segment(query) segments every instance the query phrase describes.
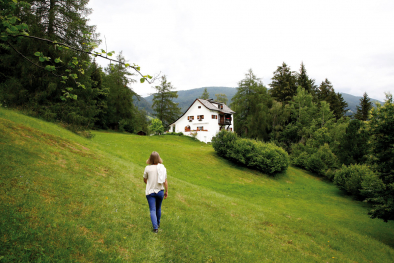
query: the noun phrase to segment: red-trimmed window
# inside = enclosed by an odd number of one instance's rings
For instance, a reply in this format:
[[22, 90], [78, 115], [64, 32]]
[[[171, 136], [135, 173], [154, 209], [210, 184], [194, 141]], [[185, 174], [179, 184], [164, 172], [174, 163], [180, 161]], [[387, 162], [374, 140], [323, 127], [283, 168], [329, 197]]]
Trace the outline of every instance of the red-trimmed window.
[[198, 106], [198, 109], [202, 108], [200, 107], [202, 106]]
[[202, 120], [204, 119], [204, 115], [197, 115], [197, 119], [201, 121]]

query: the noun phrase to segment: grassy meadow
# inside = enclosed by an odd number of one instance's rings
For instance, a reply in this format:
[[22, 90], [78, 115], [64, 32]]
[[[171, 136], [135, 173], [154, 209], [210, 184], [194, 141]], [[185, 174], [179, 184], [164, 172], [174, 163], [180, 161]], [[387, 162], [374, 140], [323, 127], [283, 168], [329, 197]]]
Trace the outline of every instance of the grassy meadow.
[[[368, 205], [345, 195], [332, 184], [302, 170], [291, 167], [284, 173], [271, 177], [237, 165], [217, 156], [211, 146], [182, 136], [141, 136], [99, 131], [94, 131], [94, 138], [89, 140], [74, 134], [56, 125], [0, 108], [0, 262], [242, 262], [394, 262], [394, 222], [385, 223], [381, 220], [371, 219], [367, 216]], [[145, 162], [153, 150], [159, 152], [167, 169], [169, 185], [169, 197], [163, 202], [161, 227], [158, 234], [152, 233], [142, 174], [146, 166]]]

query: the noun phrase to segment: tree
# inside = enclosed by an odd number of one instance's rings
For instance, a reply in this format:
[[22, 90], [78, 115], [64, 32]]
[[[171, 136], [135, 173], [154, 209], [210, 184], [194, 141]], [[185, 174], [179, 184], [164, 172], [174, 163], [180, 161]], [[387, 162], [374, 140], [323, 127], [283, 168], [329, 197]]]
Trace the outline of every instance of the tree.
[[152, 119], [151, 124], [149, 127], [149, 130], [153, 132], [155, 132], [155, 134], [159, 135], [163, 133], [164, 132], [164, 128], [162, 123], [159, 119], [155, 118], [156, 119]]
[[[2, 21], [0, 28], [0, 70], [4, 74], [0, 76], [0, 83], [8, 80], [19, 89], [14, 89], [14, 94], [20, 92], [51, 102], [60, 98], [64, 100], [78, 98], [74, 88], [85, 88], [89, 77], [83, 76], [88, 66], [90, 59], [89, 55], [99, 56], [115, 62], [119, 62], [109, 58], [114, 52], [107, 52], [103, 50], [99, 52], [93, 50], [99, 43], [98, 36], [95, 32], [95, 26], [87, 25], [88, 17], [92, 9], [87, 8], [88, 0], [75, 1], [59, 0], [19, 1], [15, 0], [3, 0], [0, 5], [0, 14]], [[29, 101], [24, 97], [9, 103], [26, 106], [29, 102], [29, 107], [36, 106], [36, 101]], [[142, 76], [141, 82], [153, 78], [148, 75], [143, 76], [139, 71], [139, 66], [126, 64], [125, 67], [131, 67]], [[43, 105], [42, 100], [38, 104]]]
[[166, 76], [164, 74], [161, 78], [161, 82], [159, 86], [155, 86], [156, 91], [153, 95], [153, 99], [152, 108], [155, 112], [155, 116], [162, 122], [165, 129], [167, 130], [169, 125], [175, 121], [181, 113], [179, 106], [178, 108], [178, 103], [173, 102], [172, 100], [178, 97], [177, 91], [171, 91], [176, 88], [174, 88], [171, 83], [172, 82], [167, 82]]
[[382, 219], [386, 222], [389, 220], [394, 220], [394, 139], [394, 106], [393, 99], [391, 94], [386, 94], [387, 99], [384, 105], [382, 107], [379, 103], [376, 108], [372, 108], [369, 124], [371, 139], [371, 156], [370, 163], [374, 171], [378, 173], [383, 185], [369, 185], [366, 190], [370, 191], [372, 197], [367, 200], [374, 204], [373, 208], [369, 213], [372, 218], [378, 218]]
[[324, 80], [326, 81], [322, 81], [317, 92], [317, 96], [319, 101], [325, 101], [330, 105], [330, 109], [333, 113], [335, 116], [337, 120], [344, 116], [346, 112], [346, 109], [348, 105], [343, 98], [341, 94], [337, 93], [335, 93], [332, 83], [327, 79]]
[[298, 140], [308, 137], [311, 133], [310, 128], [313, 120], [316, 118], [318, 111], [316, 104], [313, 101], [313, 97], [310, 93], [300, 86], [297, 88], [297, 93], [289, 103], [289, 108], [293, 122], [297, 129]]
[[283, 107], [281, 102], [276, 102], [278, 101], [273, 100], [272, 106], [269, 110], [269, 116], [272, 124], [271, 125], [271, 129], [270, 138], [276, 140], [278, 140], [288, 120], [290, 115], [290, 110], [289, 112], [288, 107]]
[[334, 114], [337, 120], [345, 116], [345, 115], [347, 111], [348, 104], [347, 103], [344, 99], [342, 95], [340, 93], [336, 93], [333, 100], [331, 101], [330, 106], [330, 107]]
[[[127, 72], [126, 68], [132, 68], [142, 76], [140, 82], [153, 78], [148, 75], [144, 76], [140, 73], [137, 65], [129, 65], [121, 55], [118, 60], [109, 58], [115, 53], [101, 50], [101, 52], [93, 51], [97, 46], [99, 42], [95, 27], [87, 24], [89, 15], [92, 11], [87, 6], [88, 0], [73, 1], [63, 0], [48, 0], [30, 1], [5, 0], [0, 2], [0, 14], [2, 21], [0, 25], [0, 98], [5, 104], [13, 107], [24, 108], [50, 121], [61, 121], [73, 130], [80, 129], [90, 129], [94, 125], [99, 128], [116, 128], [133, 132], [137, 117], [142, 120], [137, 122], [143, 126], [145, 120], [140, 112], [133, 108], [132, 99], [136, 94], [127, 86], [133, 81], [128, 78], [131, 74]], [[105, 73], [95, 62], [91, 63], [90, 55], [102, 57], [117, 64], [108, 66]]]
[[[105, 70], [106, 74], [103, 81], [103, 85], [109, 88], [109, 94], [107, 100], [107, 107], [106, 114], [104, 117], [104, 123], [106, 128], [125, 130], [129, 132], [134, 132], [133, 124], [133, 120], [135, 117], [136, 110], [133, 103], [133, 98], [137, 94], [128, 86], [136, 80], [129, 78], [133, 76], [133, 74], [129, 72], [120, 64], [108, 66]], [[125, 61], [121, 51], [117, 58], [119, 60], [125, 63]]]
[[205, 88], [203, 93], [200, 97], [200, 99], [204, 99], [205, 100], [209, 99], [209, 94], [207, 90], [207, 88]]
[[216, 98], [216, 101], [221, 102], [227, 105], [228, 101], [227, 95], [222, 93], [218, 93], [220, 94], [215, 94]]
[[373, 106], [371, 101], [366, 92], [365, 92], [363, 96], [360, 100], [360, 104], [361, 105], [357, 106], [357, 111], [354, 117], [359, 120], [366, 121], [369, 119], [368, 117]]
[[289, 68], [284, 61], [281, 67], [280, 65], [275, 72], [270, 85], [271, 86], [270, 93], [273, 98], [279, 102], [285, 104], [292, 99], [292, 97], [296, 94], [297, 90], [296, 79], [295, 73], [290, 70], [290, 66]]
[[268, 139], [268, 134], [270, 123], [268, 110], [272, 104], [272, 100], [268, 93], [267, 89], [263, 84], [260, 79], [256, 77], [251, 69], [245, 74], [245, 78], [238, 83], [237, 93], [235, 95], [232, 99], [231, 107], [236, 113], [234, 114], [235, 124], [235, 131], [241, 136], [252, 138]]
[[369, 145], [368, 143], [369, 139], [369, 135], [365, 123], [359, 120], [355, 119], [350, 121], [347, 128], [345, 133], [341, 139], [339, 145], [338, 150], [336, 154], [342, 163], [346, 165], [353, 164], [360, 164], [365, 163], [366, 159], [369, 149]]
[[300, 72], [296, 74], [296, 85], [299, 86], [300, 86], [306, 90], [304, 91], [306, 91], [314, 96], [316, 95], [317, 87], [315, 84], [315, 80], [314, 79], [310, 79], [308, 75], [305, 67], [302, 61], [300, 68]]

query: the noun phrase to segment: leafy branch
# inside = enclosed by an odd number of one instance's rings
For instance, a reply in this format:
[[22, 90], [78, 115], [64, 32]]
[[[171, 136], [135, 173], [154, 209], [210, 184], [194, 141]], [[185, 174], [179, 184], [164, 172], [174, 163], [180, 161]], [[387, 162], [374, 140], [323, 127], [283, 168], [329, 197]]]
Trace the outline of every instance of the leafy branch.
[[[143, 75], [140, 71], [140, 67], [135, 64], [131, 65], [115, 59], [110, 58], [115, 52], [113, 51], [107, 52], [101, 48], [101, 53], [93, 50], [98, 47], [96, 43], [91, 40], [91, 34], [88, 32], [83, 32], [87, 42], [82, 44], [86, 46], [86, 50], [68, 45], [60, 42], [34, 36], [30, 36], [27, 32], [30, 28], [24, 23], [18, 23], [22, 20], [14, 15], [14, 11], [18, 8], [30, 9], [30, 4], [24, 1], [10, 0], [4, 0], [3, 4], [6, 7], [0, 9], [0, 17], [1, 21], [0, 26], [0, 39], [6, 43], [16, 52], [33, 65], [44, 70], [48, 71], [55, 76], [63, 78], [60, 82], [65, 84], [68, 79], [72, 79], [78, 87], [85, 88], [84, 85], [76, 81], [78, 74], [71, 72], [77, 68], [77, 71], [81, 74], [85, 74], [82, 65], [89, 63], [85, 61], [79, 62], [77, 57], [73, 57], [71, 61], [67, 65], [68, 69], [64, 71], [68, 74], [62, 75], [56, 74], [55, 71], [63, 66], [46, 65], [45, 67], [35, 63], [20, 52], [10, 43], [10, 40], [17, 40], [23, 38], [28, 38], [53, 44], [56, 50], [72, 50], [91, 55], [95, 57], [101, 57], [110, 61], [118, 63], [126, 68], [130, 68], [136, 71], [141, 77], [139, 82], [143, 83], [146, 81], [150, 84], [152, 84], [158, 76], [154, 78], [149, 75]], [[49, 56], [45, 56], [42, 52], [38, 51], [34, 53], [34, 54], [41, 63], [52, 61], [57, 64], [63, 63], [60, 57], [53, 59]], [[74, 88], [68, 87], [63, 90], [64, 95], [60, 98], [65, 101], [68, 98], [77, 99], [77, 95], [70, 93]]]

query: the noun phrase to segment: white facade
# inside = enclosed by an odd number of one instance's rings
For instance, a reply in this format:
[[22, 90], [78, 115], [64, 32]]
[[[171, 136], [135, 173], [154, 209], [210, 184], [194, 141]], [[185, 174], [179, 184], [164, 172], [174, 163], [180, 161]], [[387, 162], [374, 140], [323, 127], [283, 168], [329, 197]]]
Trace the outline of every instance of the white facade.
[[181, 132], [185, 135], [191, 136], [195, 133], [197, 134], [196, 138], [201, 141], [206, 143], [211, 142], [213, 137], [222, 129], [233, 131], [233, 127], [234, 123], [233, 118], [233, 111], [226, 106], [225, 104], [216, 102], [211, 100], [196, 99], [186, 112], [176, 121], [170, 125], [170, 132], [174, 131], [178, 133]]

